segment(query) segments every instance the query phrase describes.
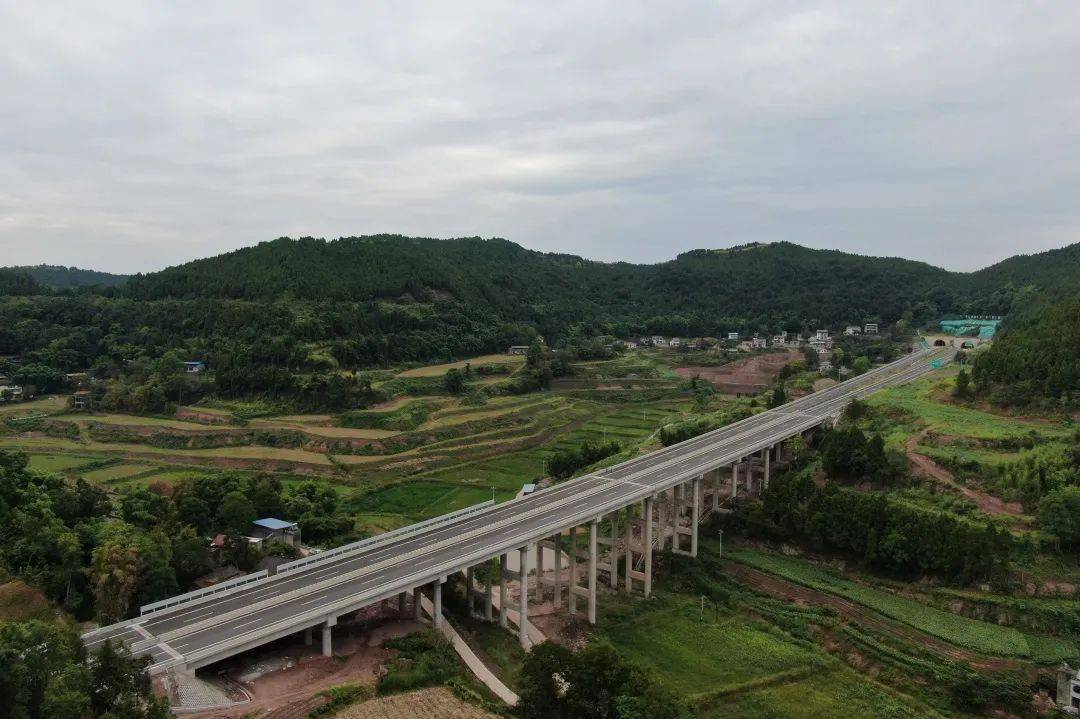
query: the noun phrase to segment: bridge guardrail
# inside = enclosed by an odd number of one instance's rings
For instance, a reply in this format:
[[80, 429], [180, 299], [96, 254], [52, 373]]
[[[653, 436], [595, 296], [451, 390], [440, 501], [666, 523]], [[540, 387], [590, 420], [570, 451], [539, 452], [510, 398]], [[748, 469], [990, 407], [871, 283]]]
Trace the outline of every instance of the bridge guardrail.
[[311, 555], [307, 557], [279, 565], [276, 574], [280, 575], [295, 571], [326, 560], [342, 556], [415, 533], [442, 523], [475, 513], [494, 505], [494, 500], [488, 500], [482, 503], [390, 531], [333, 549]]
[[229, 591], [233, 589], [269, 577], [268, 572], [264, 570], [256, 573], [246, 575], [202, 589], [144, 605], [140, 607], [140, 617], [168, 608], [193, 601], [211, 595]]

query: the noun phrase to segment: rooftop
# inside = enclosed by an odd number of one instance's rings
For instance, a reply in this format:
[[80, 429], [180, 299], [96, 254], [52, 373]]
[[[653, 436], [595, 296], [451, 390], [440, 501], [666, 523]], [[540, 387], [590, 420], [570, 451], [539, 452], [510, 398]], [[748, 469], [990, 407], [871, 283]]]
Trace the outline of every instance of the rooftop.
[[285, 529], [295, 527], [295, 523], [275, 518], [262, 518], [254, 521], [253, 524], [270, 530]]

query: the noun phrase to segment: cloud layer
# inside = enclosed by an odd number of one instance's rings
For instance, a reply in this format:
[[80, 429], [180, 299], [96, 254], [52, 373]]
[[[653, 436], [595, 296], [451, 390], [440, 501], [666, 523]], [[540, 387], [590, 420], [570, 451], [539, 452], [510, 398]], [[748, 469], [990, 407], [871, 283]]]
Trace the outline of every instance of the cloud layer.
[[962, 270], [1080, 240], [1080, 4], [1067, 2], [773, 2], [675, 3], [597, 2], [493, 3], [183, 2], [33, 3], [0, 1], [0, 264], [58, 263], [122, 272], [151, 270], [284, 235], [335, 236], [387, 232], [431, 236], [502, 236], [530, 247], [612, 260], [658, 261], [685, 249], [777, 240], [920, 259]]

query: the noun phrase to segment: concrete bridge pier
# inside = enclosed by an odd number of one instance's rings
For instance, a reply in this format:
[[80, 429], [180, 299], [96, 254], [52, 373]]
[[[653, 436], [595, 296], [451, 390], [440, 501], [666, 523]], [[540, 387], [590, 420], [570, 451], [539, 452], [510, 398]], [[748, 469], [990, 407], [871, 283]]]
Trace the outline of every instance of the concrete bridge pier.
[[524, 546], [519, 549], [520, 584], [519, 603], [518, 609], [519, 613], [519, 642], [524, 649], [528, 650], [530, 646], [527, 628], [528, 628], [528, 593], [526, 584], [527, 578], [527, 573], [528, 547]]
[[445, 580], [445, 577], [441, 577], [432, 582], [433, 604], [433, 626], [437, 629], [441, 627], [443, 619], [442, 610], [442, 584]]
[[500, 582], [499, 592], [500, 598], [499, 606], [500, 608], [499, 623], [502, 628], [508, 628], [509, 624], [508, 619], [508, 602], [507, 583], [509, 578], [508, 555], [504, 553], [500, 555], [499, 560]]
[[485, 585], [484, 619], [488, 622], [493, 622], [493, 573], [492, 560], [487, 560], [487, 569]]
[[598, 570], [607, 571], [609, 575], [609, 584], [612, 589], [617, 589], [619, 584], [619, 551], [618, 547], [620, 510], [608, 514], [605, 519], [609, 522], [609, 536], [599, 536], [597, 541], [599, 545], [607, 548], [607, 560], [601, 561], [598, 565]]
[[325, 657], [332, 657], [332, 627], [336, 625], [337, 621], [337, 616], [328, 616], [322, 625], [322, 655]]
[[398, 596], [398, 614], [399, 618], [403, 618], [406, 614], [407, 594], [404, 590]]
[[595, 625], [597, 610], [597, 580], [598, 556], [599, 516], [590, 522], [589, 529], [588, 572], [588, 595], [587, 614], [589, 623]]
[[730, 497], [734, 500], [737, 496], [737, 492], [739, 469], [739, 464], [741, 460], [737, 460], [732, 465], [731, 486]]

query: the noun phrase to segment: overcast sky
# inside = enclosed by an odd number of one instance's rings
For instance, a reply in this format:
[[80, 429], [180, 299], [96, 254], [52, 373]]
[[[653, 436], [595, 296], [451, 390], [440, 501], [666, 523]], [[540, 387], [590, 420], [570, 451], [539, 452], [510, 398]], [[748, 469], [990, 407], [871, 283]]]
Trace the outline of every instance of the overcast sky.
[[148, 271], [285, 235], [334, 237], [385, 232], [438, 237], [499, 235], [528, 247], [608, 260], [659, 261], [688, 249], [781, 240], [864, 253], [912, 257], [956, 269], [973, 269], [1012, 255], [1080, 242], [1080, 1], [954, 0], [950, 2], [654, 2], [420, 3], [406, 2], [35, 2], [0, 0], [0, 264], [54, 263], [121, 272]]

